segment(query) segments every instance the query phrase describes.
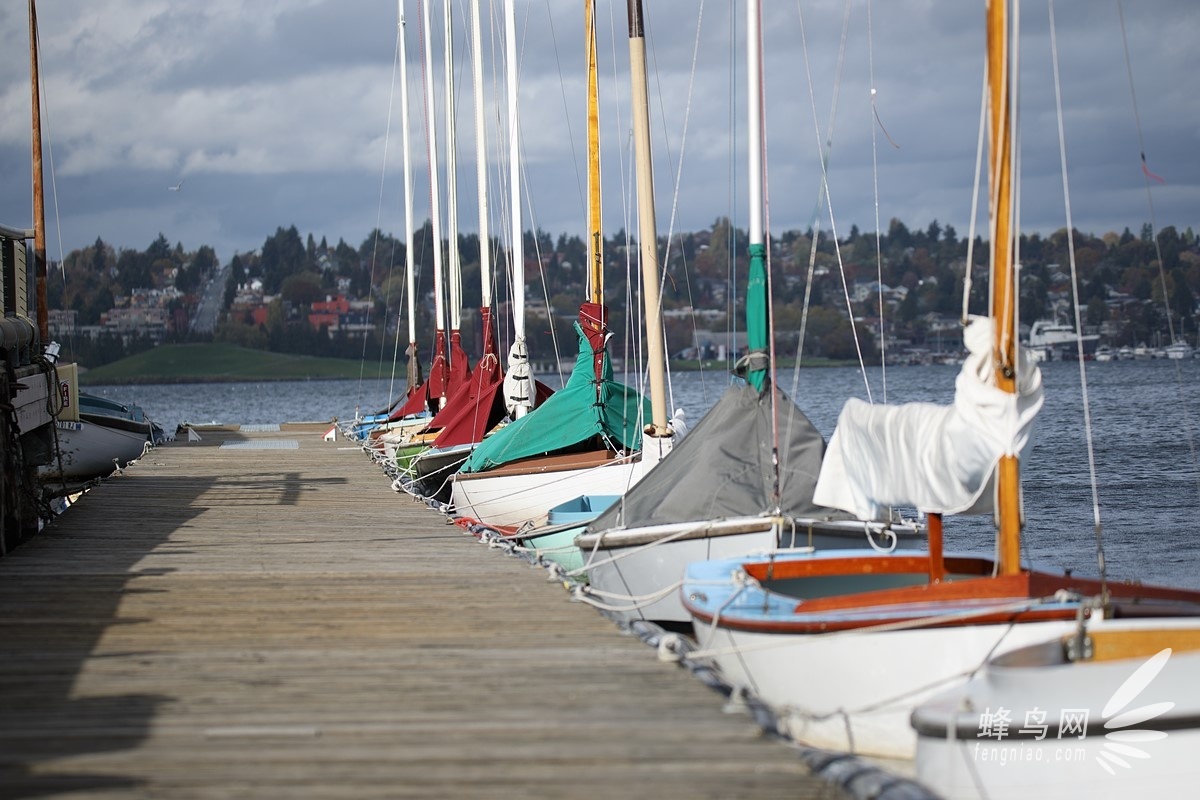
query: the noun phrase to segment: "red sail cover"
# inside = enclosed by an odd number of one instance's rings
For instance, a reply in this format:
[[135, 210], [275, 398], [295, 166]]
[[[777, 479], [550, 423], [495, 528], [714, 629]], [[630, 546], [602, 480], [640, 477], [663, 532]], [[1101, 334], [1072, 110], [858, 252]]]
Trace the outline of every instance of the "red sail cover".
[[579, 321], [589, 345], [593, 353], [593, 363], [594, 373], [597, 381], [603, 380], [603, 366], [606, 342], [608, 337], [607, 320], [607, 309], [605, 305], [589, 302], [585, 302], [580, 306]]
[[441, 428], [441, 432], [433, 443], [433, 447], [443, 447], [480, 442], [488, 431], [503, 419], [507, 413], [502, 392], [503, 376], [499, 360], [494, 354], [487, 354], [479, 360], [474, 370], [457, 392], [429, 424], [428, 429], [433, 430]]
[[452, 330], [450, 337], [450, 351], [448, 383], [446, 389], [447, 398], [457, 394], [467, 381], [471, 371], [467, 355], [461, 344], [461, 334], [459, 330]]
[[444, 331], [438, 329], [435, 340], [435, 352], [431, 362], [429, 376], [421, 386], [409, 394], [407, 401], [389, 415], [388, 420], [395, 421], [410, 416], [438, 409], [438, 401], [447, 391], [449, 373], [446, 355], [446, 340]]
[[[480, 309], [483, 346], [482, 355], [473, 372], [461, 382], [459, 388], [448, 401], [446, 406], [431, 420], [427, 430], [442, 430], [432, 446], [445, 447], [482, 441], [484, 434], [502, 420], [506, 413], [502, 391], [504, 375], [495, 348], [495, 340], [492, 328], [491, 309], [485, 306]], [[451, 338], [453, 355], [456, 331]], [[461, 362], [466, 363], [465, 354]]]

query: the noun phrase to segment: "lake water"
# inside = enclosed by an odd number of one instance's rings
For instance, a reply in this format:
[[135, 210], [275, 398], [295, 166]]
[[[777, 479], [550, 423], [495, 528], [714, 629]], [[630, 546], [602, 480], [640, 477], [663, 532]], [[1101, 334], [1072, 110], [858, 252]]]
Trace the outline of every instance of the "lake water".
[[[1200, 534], [1200, 474], [1196, 453], [1200, 412], [1200, 361], [1159, 361], [1089, 363], [1087, 377], [1091, 403], [1102, 529], [1110, 576], [1200, 588], [1200, 547], [1192, 539]], [[1024, 537], [1025, 556], [1035, 565], [1072, 568], [1081, 574], [1097, 574], [1093, 513], [1078, 364], [1042, 364], [1047, 401], [1036, 424], [1034, 444], [1022, 464], [1027, 527]], [[365, 414], [387, 405], [390, 382], [385, 381], [321, 381], [88, 387], [94, 392], [122, 402], [135, 402], [169, 431], [181, 422], [266, 423], [353, 418], [357, 408]], [[802, 369], [793, 392], [793, 373], [785, 370], [777, 379], [828, 439], [847, 396], [865, 397], [864, 378], [856, 368]], [[890, 402], [923, 401], [950, 402], [957, 367], [891, 367], [887, 372], [887, 397]], [[684, 408], [693, 425], [724, 391], [729, 378], [715, 369], [704, 373], [684, 373], [671, 378], [675, 406]], [[947, 549], [990, 552], [994, 535], [990, 519], [958, 517], [946, 521]], [[866, 373], [876, 402], [883, 398], [882, 370], [875, 368]], [[557, 387], [557, 377], [546, 381]]]

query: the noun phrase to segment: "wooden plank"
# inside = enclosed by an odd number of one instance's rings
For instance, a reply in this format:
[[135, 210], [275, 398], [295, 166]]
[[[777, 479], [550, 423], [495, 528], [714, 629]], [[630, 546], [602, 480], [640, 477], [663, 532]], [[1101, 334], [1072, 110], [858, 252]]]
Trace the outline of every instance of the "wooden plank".
[[[811, 776], [790, 748], [762, 735], [747, 715], [722, 713], [722, 698], [564, 594], [541, 570], [481, 545], [423, 505], [391, 491], [387, 480], [361, 452], [321, 440], [321, 425], [269, 433], [208, 430], [202, 443], [159, 448], [93, 491], [42, 534], [0, 563], [0, 795], [157, 798], [300, 797], [832, 797], [840, 793]], [[225, 439], [297, 439], [296, 450], [232, 450], [211, 446]]]

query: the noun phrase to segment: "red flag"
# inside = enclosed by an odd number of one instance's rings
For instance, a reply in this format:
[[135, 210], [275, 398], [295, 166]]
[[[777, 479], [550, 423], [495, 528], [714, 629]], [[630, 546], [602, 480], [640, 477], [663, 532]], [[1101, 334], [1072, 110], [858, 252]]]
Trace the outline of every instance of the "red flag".
[[1156, 181], [1161, 184], [1165, 184], [1165, 179], [1149, 170], [1144, 152], [1141, 154], [1142, 172], [1149, 178]]

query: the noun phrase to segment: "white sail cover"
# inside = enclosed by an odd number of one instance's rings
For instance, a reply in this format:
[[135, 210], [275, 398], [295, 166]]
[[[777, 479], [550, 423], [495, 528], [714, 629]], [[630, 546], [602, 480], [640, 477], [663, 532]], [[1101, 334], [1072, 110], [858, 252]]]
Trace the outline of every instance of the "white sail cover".
[[884, 519], [889, 507], [912, 506], [929, 513], [960, 514], [987, 514], [994, 508], [994, 473], [1001, 456], [1019, 453], [1029, 444], [1032, 424], [1043, 403], [1041, 372], [1020, 347], [1017, 394], [1007, 393], [996, 387], [992, 357], [994, 322], [989, 318], [976, 316], [964, 330], [964, 342], [969, 354], [957, 379], [954, 405], [944, 406], [928, 403], [876, 406], [854, 398], [846, 402], [826, 452], [814, 494], [814, 503], [848, 511], [863, 519]]
[[532, 409], [536, 400], [536, 392], [533, 386], [532, 373], [528, 358], [527, 347], [524, 338], [517, 338], [510, 348], [503, 384], [504, 397], [507, 411], [514, 420], [517, 416], [517, 409], [523, 406], [527, 412]]

